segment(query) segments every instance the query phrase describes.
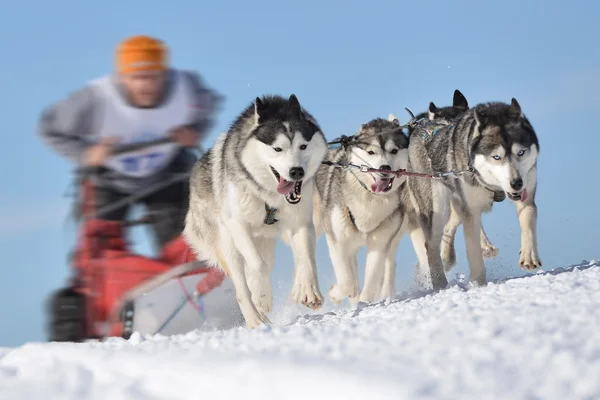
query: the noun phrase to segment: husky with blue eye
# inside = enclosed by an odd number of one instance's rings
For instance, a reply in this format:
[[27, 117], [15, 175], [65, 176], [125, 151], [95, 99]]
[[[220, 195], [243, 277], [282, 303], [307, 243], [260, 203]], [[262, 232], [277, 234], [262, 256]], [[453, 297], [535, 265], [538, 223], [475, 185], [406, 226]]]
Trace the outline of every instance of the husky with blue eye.
[[451, 212], [455, 212], [463, 224], [471, 281], [483, 285], [487, 282], [480, 239], [482, 213], [490, 209], [499, 193], [503, 193], [516, 207], [521, 229], [521, 247], [519, 263], [523, 269], [534, 270], [541, 265], [537, 243], [537, 207], [535, 201], [537, 182], [537, 159], [539, 151], [539, 142], [535, 131], [515, 98], [509, 103], [483, 103], [464, 112], [449, 124], [440, 127], [434, 136], [428, 136], [425, 125], [419, 125], [412, 134], [409, 149], [409, 170], [430, 173], [442, 171], [465, 171], [458, 179], [435, 180], [409, 177], [407, 209], [408, 228], [421, 266], [429, 270], [433, 289], [446, 288], [447, 282], [441, 252], [441, 243]]

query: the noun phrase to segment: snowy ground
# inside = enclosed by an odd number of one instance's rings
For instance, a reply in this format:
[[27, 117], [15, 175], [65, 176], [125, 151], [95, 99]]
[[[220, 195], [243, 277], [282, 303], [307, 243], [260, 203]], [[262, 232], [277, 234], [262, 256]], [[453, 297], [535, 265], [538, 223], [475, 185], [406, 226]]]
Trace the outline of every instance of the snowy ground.
[[31, 343], [17, 348], [0, 348], [0, 399], [79, 399], [153, 399], [336, 399], [570, 399], [600, 399], [600, 261], [594, 261], [577, 266], [491, 284], [486, 287], [465, 289], [461, 283], [437, 294], [402, 295], [390, 304], [380, 304], [302, 317], [291, 325], [250, 331], [240, 328], [217, 332], [197, 332], [171, 337], [133, 337], [128, 341], [114, 339], [104, 343], [66, 344]]

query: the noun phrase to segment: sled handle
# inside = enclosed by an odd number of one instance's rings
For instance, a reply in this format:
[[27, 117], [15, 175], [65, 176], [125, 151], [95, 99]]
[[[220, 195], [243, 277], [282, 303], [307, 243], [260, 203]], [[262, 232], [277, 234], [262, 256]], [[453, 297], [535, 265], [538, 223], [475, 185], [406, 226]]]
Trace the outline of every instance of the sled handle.
[[134, 151], [143, 149], [163, 144], [171, 143], [175, 140], [169, 137], [165, 137], [167, 138], [162, 138], [140, 143], [134, 143], [117, 146], [111, 151], [111, 155], [119, 155]]

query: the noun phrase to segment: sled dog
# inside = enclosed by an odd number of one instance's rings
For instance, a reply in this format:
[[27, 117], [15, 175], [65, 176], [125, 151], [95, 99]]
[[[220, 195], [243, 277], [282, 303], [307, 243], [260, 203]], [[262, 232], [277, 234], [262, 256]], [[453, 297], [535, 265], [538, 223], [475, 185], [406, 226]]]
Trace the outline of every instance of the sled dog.
[[282, 235], [290, 245], [294, 254], [295, 268], [292, 296], [295, 302], [317, 309], [323, 303], [318, 283], [315, 256], [316, 239], [313, 221], [313, 194], [315, 175], [327, 151], [326, 140], [315, 118], [301, 106], [296, 96], [292, 94], [288, 99], [278, 96], [265, 96], [258, 98], [240, 114], [227, 132], [218, 137], [214, 146], [194, 166], [191, 176], [190, 208], [185, 220], [184, 237], [196, 253], [197, 257], [223, 269], [231, 279], [235, 287], [237, 299], [248, 328], [270, 323], [267, 315], [272, 309], [272, 290], [269, 276], [274, 264], [276, 239]]
[[[469, 109], [468, 102], [465, 96], [457, 88], [453, 95], [453, 104], [450, 106], [439, 108], [431, 101], [428, 110], [417, 115], [414, 120], [436, 121], [439, 123], [429, 123], [418, 131], [430, 138], [440, 126], [448, 125], [461, 114]], [[456, 264], [456, 256], [454, 244], [456, 232], [461, 223], [459, 214], [451, 207], [449, 219], [444, 229], [444, 233], [441, 248], [441, 254], [444, 266], [446, 272], [450, 271]], [[483, 258], [492, 259], [498, 255], [498, 249], [490, 241], [482, 224], [480, 236]], [[494, 201], [499, 202], [505, 200], [505, 195], [503, 191], [499, 191], [495, 193]], [[411, 135], [416, 128], [412, 126], [408, 128]], [[491, 204], [489, 209], [484, 210], [484, 213], [491, 211]], [[391, 113], [390, 119], [395, 118]]]
[[[335, 275], [335, 283], [328, 293], [333, 302], [338, 303], [348, 296], [352, 302], [361, 301], [373, 302], [379, 297], [384, 274], [383, 265], [389, 251], [392, 240], [402, 225], [403, 213], [400, 202], [400, 196], [406, 185], [404, 176], [396, 176], [390, 172], [406, 168], [408, 164], [408, 149], [409, 139], [396, 119], [392, 121], [376, 118], [362, 125], [357, 133], [348, 144], [328, 151], [326, 158], [326, 164], [320, 167], [316, 174], [315, 211], [315, 225], [319, 234], [324, 230]], [[357, 272], [357, 251], [364, 246], [368, 248], [364, 286], [360, 294]], [[379, 170], [379, 172], [368, 172], [355, 168], [338, 168], [342, 163], [351, 163], [357, 166], [364, 166]]]
[[431, 122], [442, 124], [435, 135], [427, 137], [427, 124], [417, 126], [412, 135], [409, 150], [409, 170], [431, 173], [442, 171], [459, 171], [459, 178], [430, 179], [408, 177], [409, 208], [408, 213], [410, 235], [421, 266], [428, 266], [433, 289], [441, 289], [447, 285], [441, 254], [442, 238], [452, 210], [456, 212], [463, 224], [471, 280], [480, 285], [487, 283], [480, 239], [482, 213], [490, 209], [497, 192], [502, 192], [515, 204], [521, 228], [521, 244], [520, 263], [523, 268], [533, 270], [541, 265], [537, 245], [537, 207], [535, 203], [537, 180], [537, 160], [539, 149], [538, 139], [533, 127], [523, 113], [517, 100], [513, 98], [510, 105], [497, 102], [480, 104], [462, 113], [449, 124], [439, 120]]

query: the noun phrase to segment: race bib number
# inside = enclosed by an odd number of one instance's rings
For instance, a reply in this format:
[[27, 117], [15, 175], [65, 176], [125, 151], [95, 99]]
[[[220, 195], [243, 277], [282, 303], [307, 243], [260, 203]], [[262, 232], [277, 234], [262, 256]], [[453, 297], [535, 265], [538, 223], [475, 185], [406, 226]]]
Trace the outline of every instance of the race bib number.
[[123, 171], [127, 173], [135, 175], [140, 174], [144, 175], [152, 172], [161, 167], [162, 161], [165, 155], [161, 152], [152, 152], [147, 154], [125, 156], [119, 160]]

